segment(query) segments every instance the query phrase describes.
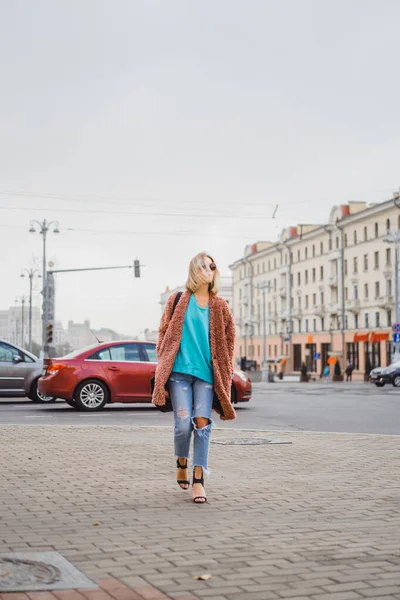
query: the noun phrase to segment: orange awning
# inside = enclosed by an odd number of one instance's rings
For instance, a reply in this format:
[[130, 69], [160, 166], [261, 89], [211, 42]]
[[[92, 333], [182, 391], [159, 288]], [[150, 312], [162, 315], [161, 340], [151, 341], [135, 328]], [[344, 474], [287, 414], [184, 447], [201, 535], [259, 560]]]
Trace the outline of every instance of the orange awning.
[[369, 334], [367, 333], [363, 334], [355, 333], [354, 336], [353, 341], [354, 343], [359, 342], [368, 342], [369, 336]]
[[370, 342], [373, 343], [377, 343], [381, 341], [387, 341], [389, 338], [389, 333], [385, 333], [381, 332], [382, 333], [376, 333], [374, 332], [370, 334]]

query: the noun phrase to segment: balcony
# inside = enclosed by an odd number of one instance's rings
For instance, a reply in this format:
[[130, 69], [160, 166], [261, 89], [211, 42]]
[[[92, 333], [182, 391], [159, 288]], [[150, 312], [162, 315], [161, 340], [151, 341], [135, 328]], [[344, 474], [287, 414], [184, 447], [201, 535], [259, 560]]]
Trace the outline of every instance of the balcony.
[[393, 306], [394, 304], [394, 296], [390, 295], [384, 295], [386, 296], [379, 297], [377, 300], [377, 305], [380, 307], [385, 308], [389, 308]]
[[360, 300], [358, 299], [351, 299], [353, 300], [348, 300], [346, 303], [346, 309], [354, 313], [358, 313], [360, 310]]
[[332, 303], [329, 303], [328, 307], [328, 311], [330, 315], [337, 315], [339, 312], [339, 304], [336, 302]]
[[287, 295], [287, 289], [286, 285], [279, 287], [279, 293], [280, 297], [286, 297]]
[[328, 278], [328, 282], [330, 287], [337, 288], [338, 284], [338, 280], [337, 275], [333, 275]]
[[323, 304], [319, 304], [314, 307], [314, 313], [318, 316], [324, 316], [326, 313], [326, 306]]

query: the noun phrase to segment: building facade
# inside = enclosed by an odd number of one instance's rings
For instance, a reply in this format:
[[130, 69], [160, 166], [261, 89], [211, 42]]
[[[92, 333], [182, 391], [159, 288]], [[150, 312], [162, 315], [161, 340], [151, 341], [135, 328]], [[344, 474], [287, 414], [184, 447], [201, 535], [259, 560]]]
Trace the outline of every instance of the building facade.
[[246, 247], [243, 257], [231, 265], [233, 276], [233, 312], [237, 328], [236, 359], [245, 356], [250, 360], [255, 360], [260, 368], [264, 360], [275, 365], [275, 369], [293, 372], [298, 372], [304, 362], [310, 371], [319, 376], [331, 355], [338, 356], [343, 371], [348, 359], [354, 364], [356, 377], [361, 378], [368, 367], [390, 364], [392, 353], [391, 328], [395, 318], [395, 294], [394, 247], [386, 241], [387, 231], [400, 229], [400, 209], [391, 201], [368, 206], [360, 201], [332, 208], [327, 225], [301, 225], [284, 229], [277, 243], [261, 242]]

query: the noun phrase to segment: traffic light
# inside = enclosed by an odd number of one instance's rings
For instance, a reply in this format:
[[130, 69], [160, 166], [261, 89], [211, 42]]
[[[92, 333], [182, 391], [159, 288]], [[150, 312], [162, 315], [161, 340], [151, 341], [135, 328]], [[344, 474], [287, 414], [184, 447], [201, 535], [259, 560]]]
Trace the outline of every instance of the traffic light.
[[46, 329], [46, 342], [47, 344], [51, 344], [53, 341], [53, 325], [52, 323], [48, 323]]
[[140, 263], [138, 259], [135, 259], [134, 262], [134, 274], [135, 278], [140, 278]]

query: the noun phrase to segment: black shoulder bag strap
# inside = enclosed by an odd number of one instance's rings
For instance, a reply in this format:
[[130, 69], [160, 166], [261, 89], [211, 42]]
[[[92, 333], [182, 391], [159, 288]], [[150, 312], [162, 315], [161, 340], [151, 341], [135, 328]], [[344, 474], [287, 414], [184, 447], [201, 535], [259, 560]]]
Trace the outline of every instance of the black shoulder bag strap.
[[184, 292], [178, 292], [174, 300], [173, 307], [171, 315], [171, 319], [173, 315], [176, 307], [183, 293]]

